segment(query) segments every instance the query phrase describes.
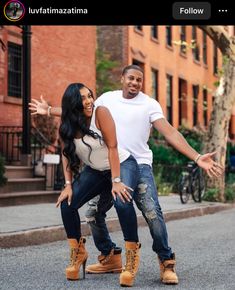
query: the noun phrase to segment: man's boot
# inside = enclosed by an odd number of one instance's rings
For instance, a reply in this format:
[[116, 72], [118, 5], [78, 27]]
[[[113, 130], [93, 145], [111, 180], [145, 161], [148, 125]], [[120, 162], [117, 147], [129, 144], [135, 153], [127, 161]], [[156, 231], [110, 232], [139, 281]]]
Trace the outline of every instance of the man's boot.
[[65, 269], [66, 274], [66, 278], [69, 280], [78, 280], [79, 278], [79, 271], [82, 264], [83, 268], [83, 278], [85, 278], [85, 267], [88, 256], [88, 254], [85, 248], [85, 244], [86, 240], [84, 237], [81, 237], [78, 243], [77, 239], [68, 239], [68, 241], [70, 248], [70, 262], [69, 266]]
[[99, 255], [98, 258], [99, 263], [90, 265], [89, 264], [86, 268], [86, 272], [89, 273], [99, 274], [104, 273], [120, 273], [122, 270], [122, 260], [121, 255], [122, 249], [117, 247], [113, 249], [112, 249], [110, 253], [107, 255]]
[[175, 254], [173, 252], [172, 257], [172, 259], [166, 260], [162, 262], [161, 262], [159, 258], [158, 257], [160, 268], [160, 280], [165, 284], [178, 284], [178, 278], [175, 269], [176, 262], [175, 258]]
[[139, 257], [139, 253], [141, 245], [139, 242], [125, 242], [126, 248], [126, 263], [124, 268], [121, 274], [120, 275], [120, 285], [123, 286], [127, 286], [131, 287], [133, 285], [135, 277], [137, 273], [139, 266], [139, 262], [140, 258]]

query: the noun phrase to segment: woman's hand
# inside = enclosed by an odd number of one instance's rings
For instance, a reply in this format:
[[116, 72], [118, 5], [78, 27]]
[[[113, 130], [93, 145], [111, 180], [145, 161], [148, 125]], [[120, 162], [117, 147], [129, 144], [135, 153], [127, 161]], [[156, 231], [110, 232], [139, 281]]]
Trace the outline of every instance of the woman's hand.
[[57, 208], [61, 203], [62, 201], [68, 198], [68, 205], [72, 204], [71, 203], [72, 197], [72, 189], [71, 185], [66, 185], [66, 186], [59, 196], [57, 201], [56, 206]]
[[133, 189], [125, 185], [124, 183], [120, 182], [113, 182], [112, 191], [112, 195], [114, 199], [115, 200], [116, 200], [116, 196], [119, 196], [123, 203], [125, 203], [125, 201], [129, 201], [129, 203], [132, 199], [132, 195], [131, 197], [130, 191], [133, 191]]
[[33, 98], [31, 103], [29, 103], [29, 110], [31, 111], [31, 115], [37, 115], [35, 114], [43, 115], [47, 115], [48, 113], [48, 109], [49, 105], [48, 104], [44, 99], [42, 95], [40, 96], [41, 102], [35, 99], [34, 100]]

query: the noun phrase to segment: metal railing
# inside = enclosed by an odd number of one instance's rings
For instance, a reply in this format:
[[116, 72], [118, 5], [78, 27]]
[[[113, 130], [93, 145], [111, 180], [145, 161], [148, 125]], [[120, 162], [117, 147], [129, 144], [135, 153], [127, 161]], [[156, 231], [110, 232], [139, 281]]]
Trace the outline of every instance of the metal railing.
[[[22, 127], [18, 126], [0, 126], [0, 154], [4, 157], [6, 165], [20, 165], [20, 161], [22, 146]], [[43, 163], [43, 156], [46, 154], [57, 154], [61, 155], [60, 147], [50, 143], [44, 135], [36, 128], [32, 127], [30, 136], [31, 142], [31, 146], [32, 164], [33, 168], [34, 176], [37, 176], [37, 170], [35, 170], [39, 163]], [[56, 190], [60, 190], [64, 183], [63, 172], [62, 167], [62, 163], [58, 164], [54, 164], [54, 174], [53, 181], [54, 179], [54, 184], [53, 188]]]
[[0, 152], [4, 158], [5, 159], [5, 163], [8, 164], [16, 163], [20, 161], [20, 150], [19, 150], [21, 142], [22, 136], [22, 127], [14, 126], [0, 126]]

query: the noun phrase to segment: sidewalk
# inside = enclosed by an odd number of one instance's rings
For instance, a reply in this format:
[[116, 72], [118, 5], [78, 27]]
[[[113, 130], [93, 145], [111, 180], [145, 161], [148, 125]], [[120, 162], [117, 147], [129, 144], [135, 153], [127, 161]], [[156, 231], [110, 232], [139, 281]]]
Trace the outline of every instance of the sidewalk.
[[[56, 208], [54, 203], [48, 203], [44, 204], [26, 205], [4, 207], [0, 207], [0, 247], [12, 247], [39, 244], [66, 239], [65, 233], [62, 224], [60, 213], [60, 209]], [[160, 196], [159, 199], [164, 215], [166, 221], [167, 221], [214, 213], [222, 210], [229, 209], [235, 206], [235, 204], [228, 204], [208, 202], [196, 203], [191, 200], [186, 204], [181, 204], [180, 199], [178, 195], [171, 195], [169, 196]], [[107, 213], [107, 222], [110, 232], [120, 230], [120, 227], [114, 207]], [[85, 236], [90, 234], [89, 228], [85, 221], [85, 212], [88, 206], [84, 205], [79, 211], [82, 224], [82, 232]], [[136, 208], [139, 226], [146, 226], [146, 223], [140, 211]]]

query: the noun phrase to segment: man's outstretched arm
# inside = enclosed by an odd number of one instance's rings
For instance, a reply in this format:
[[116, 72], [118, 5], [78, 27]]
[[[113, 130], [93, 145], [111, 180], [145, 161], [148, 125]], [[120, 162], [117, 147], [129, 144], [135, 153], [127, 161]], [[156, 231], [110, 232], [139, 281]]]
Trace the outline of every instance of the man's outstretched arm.
[[180, 152], [186, 156], [190, 159], [194, 161], [198, 164], [198, 166], [205, 170], [210, 177], [220, 177], [223, 172], [223, 167], [212, 159], [215, 156], [216, 152], [207, 153], [202, 155], [200, 154], [191, 147], [181, 133], [170, 124], [166, 119], [162, 118], [153, 122], [153, 124], [154, 128], [160, 132], [166, 139], [168, 143], [172, 145], [176, 150]]
[[31, 103], [29, 103], [29, 110], [31, 111], [31, 115], [35, 115], [37, 114], [42, 115], [46, 115], [50, 116], [51, 115], [58, 116], [60, 117], [62, 113], [62, 111], [61, 107], [53, 107], [49, 106], [46, 100], [41, 96], [39, 101], [33, 98]]

